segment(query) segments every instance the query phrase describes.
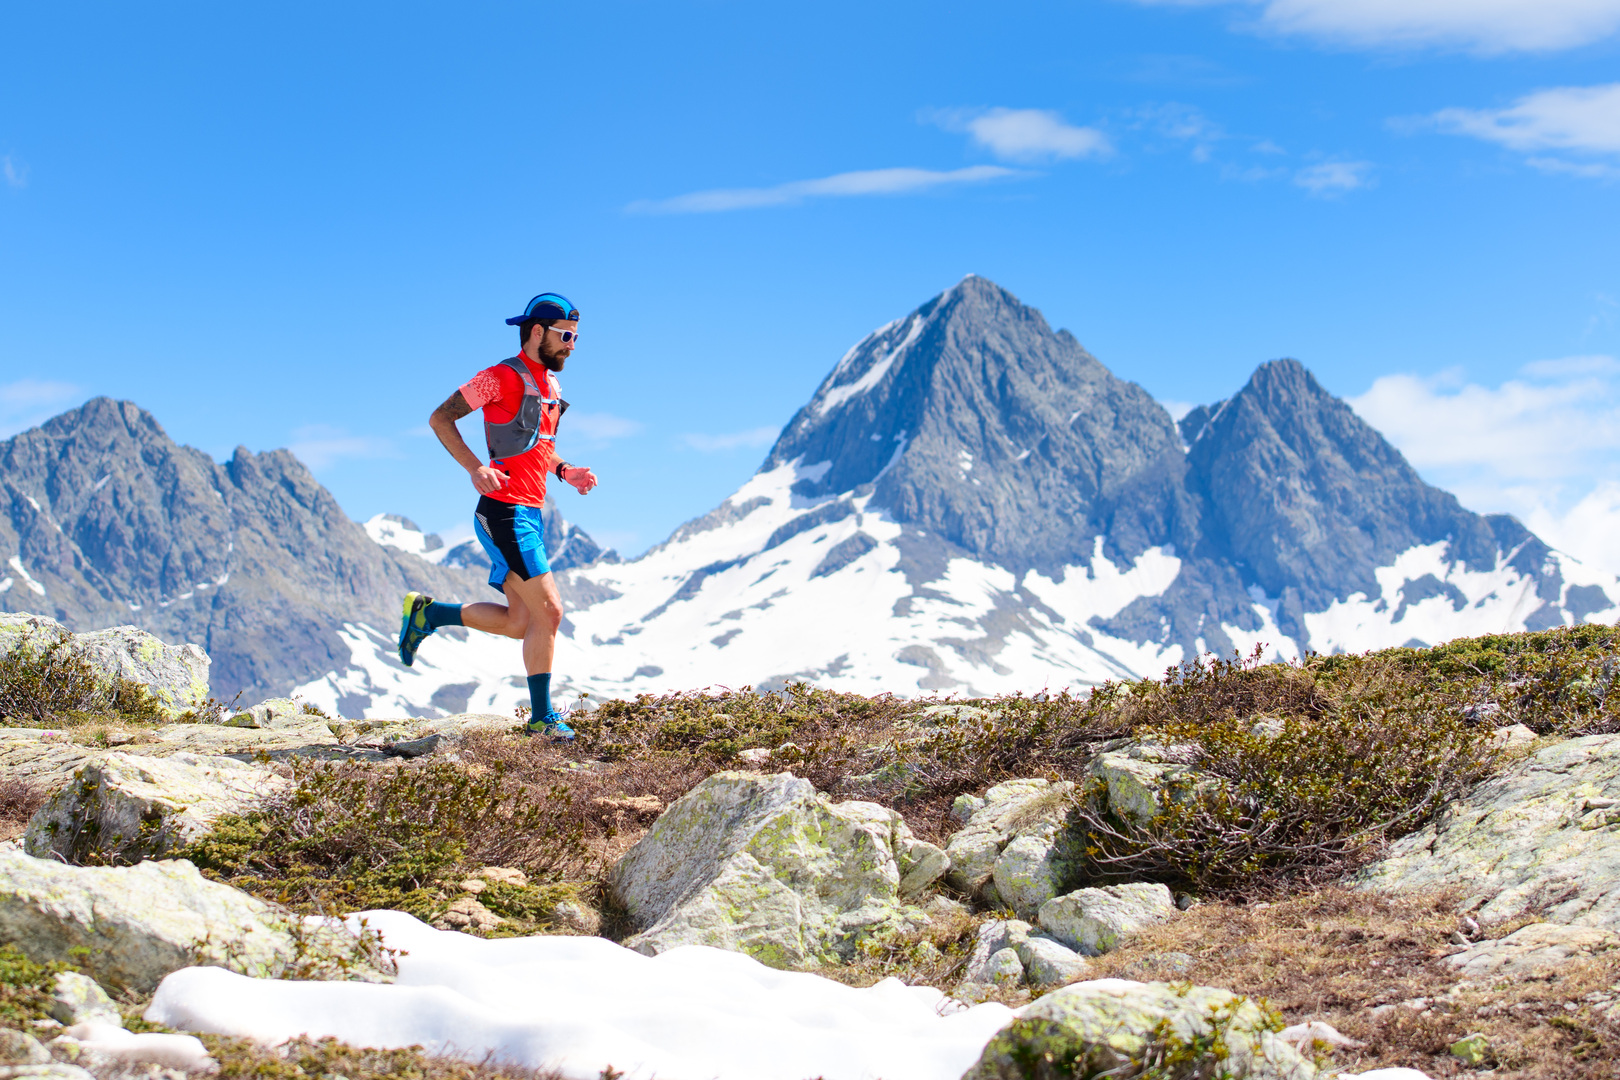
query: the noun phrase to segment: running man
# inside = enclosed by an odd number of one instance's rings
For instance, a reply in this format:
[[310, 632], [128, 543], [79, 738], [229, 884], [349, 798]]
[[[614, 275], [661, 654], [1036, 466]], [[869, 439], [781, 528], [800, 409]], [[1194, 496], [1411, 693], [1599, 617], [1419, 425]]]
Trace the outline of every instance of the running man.
[[[561, 399], [555, 373], [562, 371], [578, 340], [579, 310], [558, 293], [543, 293], [530, 301], [523, 314], [504, 320], [520, 329], [520, 353], [478, 373], [431, 413], [429, 424], [450, 455], [466, 470], [480, 497], [475, 513], [475, 534], [491, 560], [489, 584], [505, 594], [507, 603], [446, 604], [415, 592], [406, 593], [398, 649], [401, 661], [409, 667], [422, 641], [441, 626], [457, 625], [521, 640], [532, 706], [525, 733], [567, 740], [576, 735], [550, 702], [550, 687], [555, 641], [562, 616], [561, 600], [545, 552], [542, 514], [548, 477], [554, 475], [584, 495], [598, 484], [591, 469], [566, 463], [556, 454], [555, 441], [559, 420], [569, 404]], [[465, 444], [455, 422], [481, 407], [490, 461], [486, 464]]]

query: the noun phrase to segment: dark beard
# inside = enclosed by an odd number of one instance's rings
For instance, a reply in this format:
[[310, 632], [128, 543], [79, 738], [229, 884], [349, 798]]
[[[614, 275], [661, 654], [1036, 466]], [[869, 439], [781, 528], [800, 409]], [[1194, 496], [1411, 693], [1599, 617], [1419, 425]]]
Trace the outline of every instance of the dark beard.
[[551, 372], [559, 372], [563, 370], [567, 356], [566, 352], [553, 356], [541, 352], [540, 359], [543, 365]]

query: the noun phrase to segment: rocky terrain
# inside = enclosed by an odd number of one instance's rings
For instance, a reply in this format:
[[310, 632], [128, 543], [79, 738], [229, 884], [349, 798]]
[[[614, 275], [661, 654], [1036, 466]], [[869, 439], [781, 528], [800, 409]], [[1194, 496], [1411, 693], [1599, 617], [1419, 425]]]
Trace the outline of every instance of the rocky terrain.
[[1620, 1052], [1620, 699], [1610, 697], [1620, 630], [1589, 626], [1299, 662], [1197, 661], [1161, 680], [1109, 685], [1087, 694], [962, 700], [867, 698], [795, 684], [777, 693], [682, 694], [575, 710], [575, 745], [521, 739], [510, 716], [353, 720], [286, 698], [225, 710], [207, 696], [208, 655], [133, 631], [75, 636], [39, 616], [0, 620], [0, 940], [0, 1047], [7, 1076], [343, 1075], [923, 1078], [1170, 1077], [1608, 1077]]

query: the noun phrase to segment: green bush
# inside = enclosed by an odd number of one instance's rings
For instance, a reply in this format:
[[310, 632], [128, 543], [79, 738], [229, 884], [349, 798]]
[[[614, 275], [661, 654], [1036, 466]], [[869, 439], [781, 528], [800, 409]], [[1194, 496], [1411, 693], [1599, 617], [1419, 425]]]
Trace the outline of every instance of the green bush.
[[579, 829], [558, 812], [572, 798], [564, 786], [553, 788], [549, 807], [529, 799], [527, 789], [507, 783], [499, 767], [477, 775], [452, 762], [434, 761], [419, 765], [384, 769], [357, 764], [300, 766], [292, 793], [251, 814], [227, 817], [181, 853], [212, 877], [303, 912], [341, 912], [389, 907], [430, 919], [448, 904], [445, 887], [486, 865], [515, 866], [542, 877], [583, 859]]
[[144, 685], [119, 677], [103, 675], [71, 650], [71, 635], [60, 632], [48, 642], [30, 641], [15, 645], [0, 657], [0, 726], [72, 726], [111, 721], [147, 724], [162, 723], [164, 716]]

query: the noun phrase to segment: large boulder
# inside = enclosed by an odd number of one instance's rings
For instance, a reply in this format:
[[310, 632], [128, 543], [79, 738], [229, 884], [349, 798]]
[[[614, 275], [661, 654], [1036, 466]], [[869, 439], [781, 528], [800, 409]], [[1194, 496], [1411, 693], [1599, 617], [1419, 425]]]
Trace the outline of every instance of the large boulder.
[[1620, 948], [1620, 934], [1604, 929], [1548, 923], [1530, 924], [1502, 938], [1482, 940], [1445, 958], [1447, 964], [1460, 970], [1464, 977], [1474, 979], [1522, 977], [1534, 972], [1556, 967], [1571, 961]]
[[1041, 927], [1057, 940], [1087, 956], [1096, 956], [1111, 951], [1127, 936], [1147, 926], [1169, 918], [1178, 913], [1171, 892], [1164, 884], [1141, 883], [1081, 889], [1050, 900], [1041, 906], [1038, 917]]
[[1162, 810], [1166, 800], [1181, 797], [1197, 788], [1199, 781], [1192, 765], [1198, 754], [1197, 747], [1165, 745], [1127, 741], [1097, 754], [1088, 765], [1086, 775], [1101, 791], [1103, 808], [1117, 819], [1146, 828]]
[[963, 1076], [963, 1080], [1063, 1080], [1079, 1076], [1135, 1077], [1166, 1058], [1175, 1063], [1177, 1077], [1221, 1076], [1234, 1080], [1314, 1080], [1316, 1067], [1276, 1034], [1283, 1023], [1269, 1008], [1223, 989], [1105, 979], [1071, 984], [1038, 999], [990, 1040], [977, 1063]]
[[1389, 891], [1453, 889], [1465, 897], [1461, 907], [1487, 924], [1534, 914], [1550, 922], [1596, 927], [1620, 932], [1620, 734], [1567, 739], [1537, 751], [1446, 808], [1433, 822], [1391, 845], [1385, 857], [1357, 877], [1364, 886]]
[[993, 907], [1011, 907], [1021, 918], [1033, 918], [1042, 903], [1059, 893], [1069, 870], [1056, 853], [1056, 840], [1074, 796], [1075, 784], [1067, 781], [1054, 783], [1043, 779], [1017, 779], [989, 788], [982, 800], [959, 800], [956, 812], [968, 815], [966, 827], [951, 836], [945, 850], [952, 864], [946, 881]]
[[922, 923], [922, 913], [901, 903], [901, 879], [933, 855], [910, 834], [899, 814], [874, 804], [857, 802], [831, 804], [818, 796], [810, 782], [787, 775], [724, 772], [713, 775], [670, 805], [648, 832], [614, 867], [608, 880], [613, 894], [638, 932], [624, 944], [650, 956], [680, 945], [707, 945], [746, 953], [776, 967], [808, 966], [849, 957], [862, 938]]
[[955, 994], [960, 998], [977, 999], [984, 996], [980, 988], [1015, 986], [1025, 982], [1036, 988], [1073, 981], [1083, 976], [1089, 964], [1085, 958], [1022, 920], [988, 920], [979, 927], [974, 951], [969, 957], [962, 983]]
[[73, 863], [131, 863], [172, 854], [206, 832], [221, 815], [246, 813], [263, 805], [268, 798], [291, 787], [291, 781], [268, 769], [228, 758], [179, 753], [163, 758], [110, 753], [81, 767], [71, 782], [55, 793], [30, 821], [25, 839], [25, 851], [39, 858], [55, 857]]
[[210, 657], [198, 644], [168, 645], [148, 632], [129, 625], [75, 635], [53, 619], [22, 613], [0, 613], [0, 655], [8, 655], [15, 649], [26, 649], [38, 655], [60, 641], [68, 653], [85, 661], [96, 672], [110, 681], [119, 678], [145, 686], [154, 704], [169, 719], [204, 707], [209, 699]]
[[307, 927], [248, 894], [205, 878], [185, 860], [150, 861], [131, 867], [74, 867], [12, 851], [0, 851], [0, 939], [12, 943], [35, 962], [63, 961], [75, 965], [102, 985], [144, 994], [152, 992], [167, 973], [192, 965], [215, 965], [256, 977], [384, 977], [363, 964], [354, 938], [341, 930]]

